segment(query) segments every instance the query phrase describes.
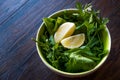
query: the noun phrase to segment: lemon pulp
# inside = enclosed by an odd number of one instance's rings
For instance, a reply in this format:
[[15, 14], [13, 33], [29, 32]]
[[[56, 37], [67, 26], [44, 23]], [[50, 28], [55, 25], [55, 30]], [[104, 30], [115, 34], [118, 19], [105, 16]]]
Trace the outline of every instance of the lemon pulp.
[[85, 34], [83, 33], [75, 35], [62, 39], [64, 40], [61, 40], [61, 44], [66, 48], [71, 49], [80, 47], [84, 42], [85, 40]]

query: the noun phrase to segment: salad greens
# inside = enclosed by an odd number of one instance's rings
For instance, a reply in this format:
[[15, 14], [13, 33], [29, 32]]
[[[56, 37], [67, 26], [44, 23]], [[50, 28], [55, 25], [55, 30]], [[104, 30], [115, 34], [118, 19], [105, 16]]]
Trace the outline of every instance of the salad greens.
[[[93, 10], [91, 4], [87, 4], [84, 6], [81, 5], [81, 3], [77, 3], [76, 6], [77, 10], [74, 12], [70, 13], [67, 10], [62, 13], [64, 14], [54, 18], [44, 18], [43, 21], [45, 24], [45, 31], [41, 37], [40, 37], [39, 41], [35, 41], [38, 42], [40, 49], [43, 55], [49, 64], [58, 69], [67, 72], [74, 72], [72, 73], [83, 72], [92, 69], [96, 66], [107, 53], [108, 52], [104, 50], [104, 45], [103, 43], [101, 31], [104, 29], [105, 29], [105, 25], [108, 23], [108, 19], [107, 18], [103, 18], [99, 16], [99, 11], [97, 11]], [[60, 43], [55, 43], [54, 38], [54, 34], [60, 25], [65, 22], [74, 22], [76, 26], [76, 30], [75, 30], [74, 34], [84, 33], [86, 35], [86, 39], [84, 43], [81, 47], [72, 49], [67, 49], [63, 47]]]

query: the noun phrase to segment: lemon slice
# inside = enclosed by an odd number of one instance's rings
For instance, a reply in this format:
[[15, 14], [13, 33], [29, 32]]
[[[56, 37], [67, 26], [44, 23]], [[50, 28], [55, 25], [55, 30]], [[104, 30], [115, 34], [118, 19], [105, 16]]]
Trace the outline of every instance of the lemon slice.
[[85, 40], [85, 35], [86, 34], [83, 33], [79, 34], [65, 38], [61, 41], [61, 44], [66, 48], [71, 49], [80, 47], [84, 42]]
[[56, 43], [58, 43], [64, 38], [71, 36], [75, 30], [76, 27], [74, 23], [70, 22], [66, 22], [61, 25], [60, 26], [56, 32], [55, 31], [54, 39]]

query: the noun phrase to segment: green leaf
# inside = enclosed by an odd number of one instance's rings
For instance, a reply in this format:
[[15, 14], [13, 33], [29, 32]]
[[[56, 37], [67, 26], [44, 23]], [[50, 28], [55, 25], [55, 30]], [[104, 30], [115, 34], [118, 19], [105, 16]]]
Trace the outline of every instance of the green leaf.
[[79, 16], [81, 16], [82, 19], [84, 15], [83, 9], [81, 8], [83, 8], [81, 3], [76, 3], [76, 7], [79, 11], [79, 15], [80, 14]]
[[55, 19], [51, 18], [43, 18], [43, 20], [45, 24], [46, 28], [50, 35], [54, 34], [53, 33], [53, 29], [55, 25], [54, 26]]
[[93, 20], [93, 14], [91, 14], [89, 19], [89, 23], [91, 23]]
[[108, 18], [103, 18], [102, 20], [102, 24], [105, 25], [109, 22]]
[[76, 8], [79, 9], [79, 10], [82, 14], [82, 4], [77, 2], [76, 4]]
[[55, 33], [56, 31], [60, 25], [64, 23], [65, 22], [66, 22], [63, 18], [59, 17], [58, 16], [56, 23], [55, 22], [55, 26], [53, 30]]
[[55, 43], [53, 35], [51, 35], [49, 39], [49, 43], [52, 45], [55, 45]]
[[79, 55], [73, 53], [70, 55], [70, 59], [66, 64], [66, 71], [71, 72], [81, 72], [89, 70], [93, 68], [96, 64], [92, 59]]
[[83, 26], [84, 28], [84, 24], [82, 24], [78, 26], [77, 25], [76, 30], [80, 30]]
[[92, 6], [90, 2], [89, 4], [87, 4], [85, 5], [83, 10], [86, 12], [88, 12], [92, 10]]

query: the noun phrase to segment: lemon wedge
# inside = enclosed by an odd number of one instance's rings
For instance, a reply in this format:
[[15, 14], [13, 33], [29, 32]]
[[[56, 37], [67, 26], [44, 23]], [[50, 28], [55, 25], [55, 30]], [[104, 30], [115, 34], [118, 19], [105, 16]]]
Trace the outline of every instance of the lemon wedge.
[[61, 44], [66, 48], [71, 49], [80, 47], [84, 42], [85, 40], [85, 34], [83, 33], [75, 35], [62, 39], [64, 40], [61, 40]]
[[54, 39], [56, 43], [58, 43], [64, 38], [71, 36], [75, 30], [76, 27], [74, 23], [70, 22], [66, 22], [61, 25], [60, 26], [56, 32], [55, 31]]

